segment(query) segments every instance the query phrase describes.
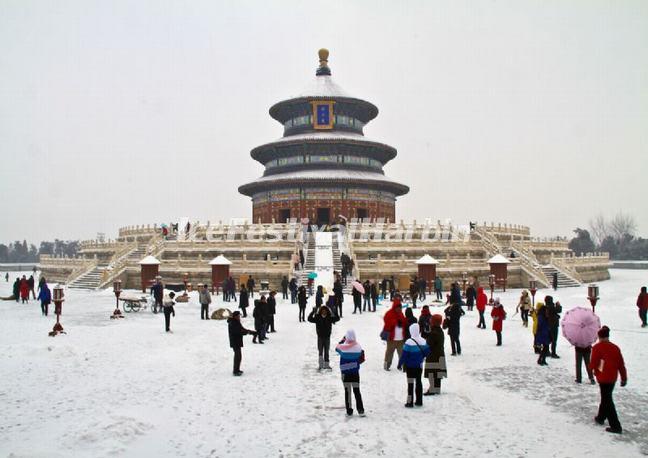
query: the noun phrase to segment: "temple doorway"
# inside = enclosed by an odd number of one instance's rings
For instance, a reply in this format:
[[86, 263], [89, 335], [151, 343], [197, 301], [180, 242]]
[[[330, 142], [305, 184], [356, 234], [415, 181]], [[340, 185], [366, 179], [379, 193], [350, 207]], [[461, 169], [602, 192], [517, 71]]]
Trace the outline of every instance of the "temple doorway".
[[318, 208], [317, 211], [317, 222], [319, 226], [325, 225], [329, 225], [330, 223], [330, 208]]
[[291, 210], [289, 209], [280, 209], [279, 212], [279, 223], [286, 223], [291, 217]]
[[356, 215], [358, 219], [364, 219], [368, 217], [368, 212], [366, 208], [356, 208]]

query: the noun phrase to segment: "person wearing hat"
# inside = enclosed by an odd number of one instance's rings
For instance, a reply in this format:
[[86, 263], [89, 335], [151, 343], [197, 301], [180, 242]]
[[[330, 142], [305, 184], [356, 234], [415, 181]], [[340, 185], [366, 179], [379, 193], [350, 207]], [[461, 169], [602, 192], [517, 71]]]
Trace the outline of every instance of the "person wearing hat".
[[423, 395], [435, 395], [440, 394], [441, 386], [441, 379], [447, 377], [447, 372], [444, 348], [444, 334], [442, 328], [443, 316], [439, 314], [430, 315], [429, 324], [429, 330], [424, 336], [431, 352], [426, 356], [423, 376], [429, 380], [429, 388]]
[[492, 329], [496, 332], [497, 340], [497, 346], [502, 346], [502, 338], [503, 322], [506, 318], [506, 313], [501, 303], [499, 298], [494, 299], [493, 307], [491, 313], [492, 321]]
[[161, 277], [156, 275], [155, 282], [151, 288], [150, 293], [154, 298], [154, 307], [153, 312], [158, 314], [158, 309], [163, 307], [164, 287], [163, 283], [161, 281]]
[[532, 309], [532, 306], [528, 291], [527, 290], [523, 290], [520, 297], [519, 302], [516, 308], [516, 313], [520, 312], [523, 326], [528, 328], [528, 321], [529, 313]]
[[333, 324], [339, 321], [339, 316], [331, 313], [329, 307], [323, 306], [318, 308], [314, 307], [307, 319], [309, 323], [314, 323], [316, 327], [317, 340], [319, 364], [318, 370], [326, 369], [330, 370], [329, 358], [330, 338]]
[[618, 434], [622, 434], [622, 427], [619, 421], [612, 395], [619, 374], [621, 378], [621, 387], [625, 387], [627, 383], [627, 373], [622, 354], [618, 346], [609, 341], [610, 330], [607, 326], [603, 326], [598, 332], [599, 342], [593, 346], [590, 364], [590, 367], [594, 373], [599, 384], [600, 390], [600, 403], [598, 412], [594, 419], [596, 423], [603, 425], [607, 418], [609, 425], [605, 431]]
[[165, 329], [167, 333], [172, 332], [170, 329], [170, 323], [171, 315], [175, 316], [175, 309], [174, 311], [175, 300], [174, 302], [175, 293], [170, 291], [169, 295], [164, 297], [163, 304], [163, 309], [165, 320]]
[[408, 385], [407, 394], [407, 400], [405, 407], [423, 406], [422, 395], [422, 383], [421, 379], [422, 373], [422, 363], [430, 352], [430, 349], [425, 340], [421, 337], [418, 323], [413, 323], [409, 328], [410, 337], [405, 341], [402, 353], [398, 363], [398, 370], [404, 369], [406, 373]]
[[272, 290], [269, 294], [267, 301], [267, 333], [274, 333], [276, 332], [275, 328], [275, 324], [274, 317], [276, 313], [276, 291]]
[[228, 325], [229, 343], [234, 353], [233, 370], [233, 376], [240, 376], [244, 373], [240, 369], [242, 358], [243, 335], [250, 334], [256, 337], [256, 333], [243, 327], [240, 321], [241, 315], [240, 311], [235, 311], [227, 321]]
[[348, 330], [340, 343], [336, 346], [335, 350], [340, 356], [340, 368], [342, 375], [342, 379], [345, 391], [345, 404], [347, 416], [353, 415], [353, 409], [352, 404], [353, 398], [355, 396], [356, 406], [359, 416], [363, 417], [365, 416], [363, 403], [359, 385], [360, 381], [359, 374], [360, 365], [365, 361], [365, 356], [364, 351], [356, 339], [355, 330]]
[[402, 354], [405, 336], [405, 329], [407, 325], [407, 320], [403, 314], [401, 300], [399, 296], [395, 296], [390, 310], [386, 312], [383, 318], [384, 325], [382, 334], [385, 336], [386, 343], [386, 347], [384, 359], [384, 370], [389, 371], [393, 360], [394, 351], [396, 351], [400, 359]]
[[534, 347], [539, 355], [537, 362], [538, 365], [546, 366], [547, 365], [546, 359], [549, 353], [550, 333], [545, 304], [542, 302], [537, 302], [534, 314], [534, 324], [533, 328], [534, 334]]

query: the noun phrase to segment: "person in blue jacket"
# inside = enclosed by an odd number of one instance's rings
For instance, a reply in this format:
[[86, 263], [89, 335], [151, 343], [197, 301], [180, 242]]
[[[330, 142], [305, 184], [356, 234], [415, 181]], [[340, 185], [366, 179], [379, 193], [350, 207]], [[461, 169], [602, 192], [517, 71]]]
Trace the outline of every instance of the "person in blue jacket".
[[[426, 341], [421, 337], [418, 322], [410, 325], [409, 329], [410, 337], [405, 341], [403, 349], [398, 365], [399, 370], [404, 368], [407, 374], [408, 388], [408, 393], [406, 407], [422, 406], [423, 402], [422, 399], [422, 364], [426, 357], [430, 353], [430, 349]], [[414, 401], [414, 391], [416, 396]]]
[[38, 299], [41, 303], [41, 309], [44, 316], [48, 316], [48, 307], [51, 302], [51, 292], [44, 278], [42, 278], [42, 283], [40, 287], [39, 296], [38, 294]]
[[345, 391], [345, 403], [347, 416], [353, 416], [352, 395], [355, 396], [356, 406], [359, 416], [365, 417], [363, 402], [359, 386], [360, 381], [359, 376], [360, 365], [365, 361], [364, 351], [360, 345], [356, 340], [355, 330], [348, 330], [345, 336], [342, 340], [336, 347], [335, 351], [340, 355], [340, 368], [342, 375], [342, 379]]

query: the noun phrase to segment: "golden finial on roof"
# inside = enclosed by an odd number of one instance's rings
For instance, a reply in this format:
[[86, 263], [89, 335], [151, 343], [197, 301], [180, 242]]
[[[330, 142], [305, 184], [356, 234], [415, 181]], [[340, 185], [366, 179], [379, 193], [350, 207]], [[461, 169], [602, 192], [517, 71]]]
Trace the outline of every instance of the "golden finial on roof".
[[328, 66], [328, 62], [329, 52], [327, 48], [322, 48], [318, 51], [319, 61], [320, 65], [316, 73], [318, 75], [330, 75], [330, 70]]

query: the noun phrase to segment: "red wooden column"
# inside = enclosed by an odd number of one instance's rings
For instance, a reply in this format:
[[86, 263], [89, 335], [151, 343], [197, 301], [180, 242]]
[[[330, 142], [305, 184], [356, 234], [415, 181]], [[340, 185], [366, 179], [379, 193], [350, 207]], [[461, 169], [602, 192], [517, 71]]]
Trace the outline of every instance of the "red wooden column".
[[142, 259], [139, 263], [141, 267], [141, 284], [142, 292], [146, 292], [146, 289], [151, 286], [152, 283], [159, 274], [159, 269], [160, 261], [150, 255]]
[[219, 288], [222, 284], [224, 280], [230, 276], [230, 268], [231, 262], [221, 254], [210, 261], [209, 263], [212, 269], [212, 293], [216, 292], [217, 294]]
[[420, 279], [425, 278], [428, 292], [433, 285], [436, 278], [436, 267], [439, 262], [431, 256], [426, 254], [418, 260], [416, 262], [418, 269], [418, 278]]
[[495, 277], [495, 285], [502, 287], [504, 291], [506, 291], [507, 281], [507, 266], [510, 262], [509, 260], [500, 254], [498, 254], [489, 259], [488, 262], [490, 267], [490, 271]]

